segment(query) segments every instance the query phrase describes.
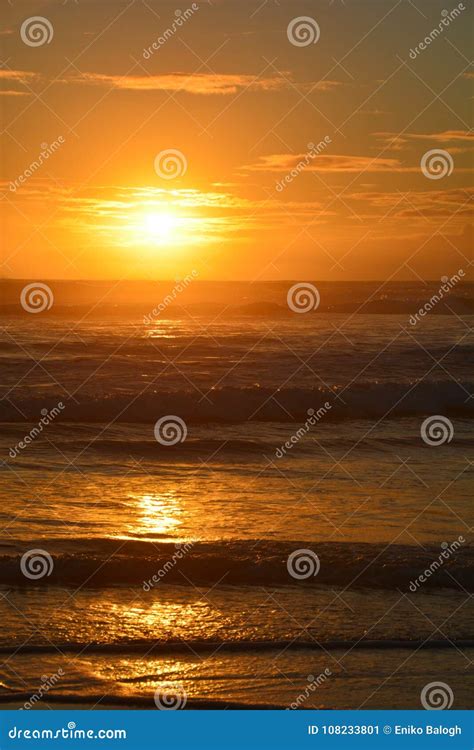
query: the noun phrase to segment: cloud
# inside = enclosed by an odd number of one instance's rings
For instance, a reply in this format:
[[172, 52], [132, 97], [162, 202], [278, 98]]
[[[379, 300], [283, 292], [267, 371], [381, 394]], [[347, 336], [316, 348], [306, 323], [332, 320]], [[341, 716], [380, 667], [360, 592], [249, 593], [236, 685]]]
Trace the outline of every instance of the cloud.
[[[420, 163], [410, 164], [391, 157], [377, 157], [361, 155], [343, 155], [339, 154], [333, 155], [324, 153], [312, 154], [308, 152], [298, 154], [282, 153], [272, 154], [259, 157], [257, 161], [252, 164], [246, 165], [241, 168], [244, 172], [261, 172], [287, 174], [306, 172], [331, 173], [397, 173], [401, 174], [410, 173], [420, 173]], [[471, 165], [464, 167], [456, 166], [457, 173], [471, 173], [473, 170]], [[449, 152], [453, 154], [467, 150], [450, 147]]]
[[30, 92], [25, 91], [21, 91], [10, 89], [3, 89], [5, 90], [0, 90], [0, 96], [31, 96]]
[[[176, 238], [188, 245], [250, 237], [257, 232], [273, 234], [276, 227], [294, 229], [295, 216], [299, 217], [302, 226], [314, 222], [316, 213], [320, 222], [336, 214], [325, 209], [324, 200], [298, 201], [283, 201], [276, 194], [262, 197], [239, 194], [228, 190], [200, 190], [192, 188], [166, 189], [153, 186], [96, 186], [79, 190], [66, 186], [51, 185], [47, 180], [33, 178], [15, 194], [15, 200], [26, 200], [42, 206], [48, 204], [56, 209], [55, 225], [79, 236], [87, 235], [95, 240], [101, 238], [110, 244], [133, 246], [146, 239], [148, 222], [152, 216], [159, 222], [160, 216], [171, 214], [178, 228]], [[8, 189], [8, 183], [0, 181], [0, 188]]]
[[[0, 68], [0, 83], [5, 82], [8, 86], [17, 84], [25, 86], [35, 81], [39, 77], [37, 73], [29, 71]], [[0, 89], [0, 96], [20, 96], [29, 95], [30, 91], [12, 88]]]
[[469, 216], [472, 209], [470, 204], [473, 190], [467, 187], [438, 190], [416, 191], [410, 190], [409, 192], [399, 191], [388, 192], [376, 191], [354, 192], [347, 196], [348, 199], [354, 200], [378, 210], [382, 209], [385, 216], [388, 210], [392, 218], [412, 216], [424, 220], [431, 216], [441, 217], [455, 215], [459, 218], [463, 215]]
[[298, 88], [302, 88], [309, 91], [313, 91], [315, 90], [324, 92], [329, 91], [344, 85], [342, 82], [333, 80], [322, 80], [315, 83], [300, 84], [296, 84]]
[[[336, 155], [318, 154], [305, 167], [305, 171], [330, 172], [393, 172], [412, 171], [412, 168], [404, 168], [397, 159], [389, 158], [375, 158], [368, 156], [342, 155]], [[260, 157], [256, 163], [244, 167], [245, 170], [254, 171], [284, 173], [296, 168], [298, 164], [307, 158], [308, 154], [296, 154], [280, 153]]]
[[374, 116], [388, 115], [392, 113], [385, 110], [373, 109], [369, 109], [367, 110], [358, 110], [358, 114], [359, 114]]
[[463, 130], [447, 130], [442, 132], [430, 133], [405, 133], [402, 135], [391, 132], [380, 132], [372, 133], [375, 137], [393, 151], [398, 151], [403, 150], [409, 146], [410, 142], [419, 140], [429, 142], [435, 142], [439, 144], [445, 144], [455, 142], [472, 142], [474, 138], [474, 132]]
[[61, 82], [95, 85], [131, 91], [150, 91], [181, 92], [200, 95], [225, 95], [234, 94], [243, 90], [266, 92], [275, 91], [294, 86], [298, 88], [308, 89], [313, 88], [320, 91], [329, 91], [340, 84], [336, 81], [321, 81], [314, 85], [309, 83], [299, 84], [292, 81], [289, 73], [261, 78], [257, 76], [245, 74], [196, 73], [190, 74], [179, 72], [157, 75], [114, 75], [98, 73], [83, 73], [69, 77]]
[[0, 80], [17, 81], [22, 83], [27, 82], [34, 79], [38, 77], [37, 73], [29, 71], [19, 70], [3, 69], [3, 67], [0, 71]]

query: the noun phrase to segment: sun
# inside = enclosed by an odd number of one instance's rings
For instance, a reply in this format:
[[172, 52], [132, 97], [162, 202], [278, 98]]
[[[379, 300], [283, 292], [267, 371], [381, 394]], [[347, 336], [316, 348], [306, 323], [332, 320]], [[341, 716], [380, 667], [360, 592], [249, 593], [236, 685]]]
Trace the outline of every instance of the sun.
[[168, 212], [156, 212], [145, 214], [143, 218], [143, 226], [144, 232], [149, 241], [168, 241], [172, 239], [180, 223], [178, 217]]
[[134, 200], [124, 201], [110, 208], [106, 207], [103, 212], [107, 216], [100, 225], [100, 231], [112, 239], [113, 243], [124, 247], [139, 248], [151, 257], [158, 256], [163, 259], [167, 254], [171, 257], [188, 253], [192, 247], [201, 243], [212, 241], [212, 223], [209, 217], [197, 212], [188, 195], [179, 202], [176, 196], [169, 196], [166, 201], [161, 194], [149, 196], [139, 194]]

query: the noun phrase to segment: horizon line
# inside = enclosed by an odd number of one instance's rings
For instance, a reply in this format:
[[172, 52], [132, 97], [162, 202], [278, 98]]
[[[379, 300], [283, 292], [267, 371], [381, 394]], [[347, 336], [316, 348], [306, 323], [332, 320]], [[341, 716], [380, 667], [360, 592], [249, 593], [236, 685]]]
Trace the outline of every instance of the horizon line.
[[[304, 278], [299, 277], [291, 279], [262, 279], [256, 280], [236, 279], [232, 280], [226, 279], [194, 279], [192, 283], [211, 283], [246, 284], [269, 283], [286, 283], [311, 282], [337, 284], [352, 283], [372, 283], [376, 284], [389, 283], [433, 283], [442, 281], [442, 277], [427, 279], [403, 279], [399, 280], [393, 279], [348, 279], [344, 280], [336, 279], [324, 279]], [[73, 278], [73, 279], [49, 277], [50, 278], [40, 277], [43, 282], [78, 283], [151, 283], [164, 282], [177, 284], [184, 280], [186, 276], [179, 279], [163, 278], [151, 279], [139, 278], [141, 279], [127, 278], [120, 279], [116, 278], [105, 278], [101, 279], [87, 278]], [[39, 282], [38, 277], [0, 277], [0, 283], [9, 282]], [[470, 279], [464, 278], [458, 283], [474, 283], [474, 278]]]

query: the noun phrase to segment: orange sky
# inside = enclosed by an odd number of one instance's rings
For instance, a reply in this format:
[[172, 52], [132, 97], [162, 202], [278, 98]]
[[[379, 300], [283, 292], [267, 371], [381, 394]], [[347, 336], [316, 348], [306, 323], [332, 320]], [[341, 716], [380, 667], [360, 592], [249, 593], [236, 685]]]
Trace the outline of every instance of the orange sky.
[[[446, 21], [441, 12], [458, 6], [424, 0], [414, 4], [384, 0], [347, 3], [232, 0], [182, 4], [180, 24], [174, 3], [105, 0], [27, 1], [2, 8], [0, 98], [5, 131], [2, 136], [2, 256], [4, 276], [37, 278], [179, 278], [196, 269], [202, 279], [434, 279], [462, 268], [471, 279], [472, 253], [469, 200], [472, 175], [472, 74], [468, 67], [470, 18], [467, 8]], [[299, 15], [313, 18], [314, 43], [292, 43], [290, 26]], [[442, 177], [420, 166], [425, 153], [442, 149]], [[44, 44], [28, 37], [28, 18], [40, 15]], [[425, 50], [413, 51], [438, 26]]]

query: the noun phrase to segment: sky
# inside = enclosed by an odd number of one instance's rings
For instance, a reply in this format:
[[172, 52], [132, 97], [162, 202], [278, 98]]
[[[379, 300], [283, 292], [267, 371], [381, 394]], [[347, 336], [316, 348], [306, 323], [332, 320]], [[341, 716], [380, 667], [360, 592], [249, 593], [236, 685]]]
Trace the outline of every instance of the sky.
[[284, 280], [395, 280], [437, 279], [461, 269], [472, 279], [472, 220], [469, 202], [472, 180], [472, 69], [469, 62], [472, 4], [430, 0], [320, 0], [213, 0], [209, 2], [134, 0], [4, 0], [0, 28], [1, 183], [2, 276], [12, 278], [69, 279], [179, 279], [194, 271], [203, 279]]

